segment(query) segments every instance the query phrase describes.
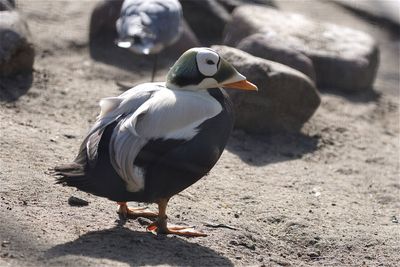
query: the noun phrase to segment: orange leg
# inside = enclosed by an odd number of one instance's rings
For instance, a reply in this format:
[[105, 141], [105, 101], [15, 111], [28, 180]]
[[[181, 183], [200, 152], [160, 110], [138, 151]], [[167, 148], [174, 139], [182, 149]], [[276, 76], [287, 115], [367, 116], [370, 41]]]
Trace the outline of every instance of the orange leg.
[[169, 199], [163, 199], [158, 202], [159, 213], [157, 221], [156, 221], [148, 226], [147, 229], [149, 231], [156, 234], [172, 234], [189, 237], [202, 237], [207, 236], [206, 234], [195, 230], [191, 227], [174, 225], [168, 225], [167, 222], [166, 208], [168, 203]]
[[146, 207], [130, 208], [128, 207], [126, 202], [118, 202], [116, 203], [120, 206], [119, 207], [118, 213], [121, 215], [125, 218], [135, 218], [140, 217], [153, 218], [158, 217], [158, 213], [154, 212], [150, 210]]

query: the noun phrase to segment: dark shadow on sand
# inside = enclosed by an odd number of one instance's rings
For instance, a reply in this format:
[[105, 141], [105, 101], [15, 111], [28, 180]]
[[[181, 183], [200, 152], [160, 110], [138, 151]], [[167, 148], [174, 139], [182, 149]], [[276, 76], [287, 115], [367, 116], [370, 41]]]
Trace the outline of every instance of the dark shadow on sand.
[[33, 81], [33, 73], [25, 73], [6, 77], [0, 76], [0, 101], [11, 102], [18, 100], [22, 96], [27, 93], [31, 86]]
[[144, 232], [133, 231], [127, 228], [117, 226], [110, 229], [90, 232], [81, 236], [76, 240], [55, 246], [47, 251], [44, 255], [45, 259], [50, 259], [68, 255], [76, 255], [89, 257], [93, 258], [113, 260], [129, 264], [130, 266], [157, 265], [190, 266], [233, 266], [233, 263], [227, 258], [220, 255], [216, 251], [188, 241], [182, 238], [171, 236], [156, 236], [150, 233]]
[[242, 131], [235, 130], [231, 136], [226, 149], [231, 152], [237, 155], [245, 162], [250, 165], [256, 166], [260, 166], [272, 163], [297, 159], [302, 157], [304, 155], [317, 150], [318, 146], [319, 136], [308, 136], [302, 133], [280, 133], [264, 135], [259, 135], [247, 134]]

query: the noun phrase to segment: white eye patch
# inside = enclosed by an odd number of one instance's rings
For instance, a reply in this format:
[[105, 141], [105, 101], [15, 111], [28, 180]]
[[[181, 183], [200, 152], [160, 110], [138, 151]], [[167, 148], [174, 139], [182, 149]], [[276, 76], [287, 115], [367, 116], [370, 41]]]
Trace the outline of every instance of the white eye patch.
[[200, 72], [205, 76], [212, 76], [216, 73], [218, 69], [219, 55], [211, 50], [205, 49], [204, 50], [198, 51], [196, 57], [197, 64]]

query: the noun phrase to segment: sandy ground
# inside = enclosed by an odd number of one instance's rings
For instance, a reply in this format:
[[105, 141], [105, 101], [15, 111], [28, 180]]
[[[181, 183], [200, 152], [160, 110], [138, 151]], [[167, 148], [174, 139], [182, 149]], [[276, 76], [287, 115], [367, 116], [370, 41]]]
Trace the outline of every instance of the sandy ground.
[[[89, 56], [87, 36], [89, 18], [96, 1], [59, 1], [25, 0], [19, 2], [20, 9], [26, 16], [37, 47], [34, 77], [20, 77], [16, 80], [2, 81], [2, 86], [0, 112], [0, 244], [0, 266], [125, 266], [148, 265], [213, 266], [280, 266], [396, 266], [400, 260], [400, 243], [399, 120], [399, 36], [387, 31], [378, 24], [372, 24], [333, 4], [320, 1], [284, 1], [279, 4], [285, 10], [295, 10], [325, 20], [367, 31], [378, 40], [381, 50], [381, 64], [374, 89], [354, 95], [348, 95], [329, 90], [321, 91], [322, 104], [313, 118], [304, 128], [302, 133], [271, 136], [252, 136], [239, 131], [235, 131], [221, 159], [208, 176], [171, 200], [169, 210], [170, 220], [175, 223], [193, 225], [210, 235], [205, 238], [188, 239], [172, 236], [156, 236], [145, 232], [144, 220], [120, 221], [116, 213], [116, 203], [68, 188], [55, 185], [53, 178], [45, 173], [49, 167], [72, 160], [83, 137], [98, 112], [97, 102], [100, 98], [121, 93], [114, 81], [142, 82], [149, 78], [150, 65], [143, 60], [141, 70], [130, 71], [94, 61]], [[89, 206], [80, 208], [68, 206], [67, 200], [71, 195], [89, 200]], [[233, 228], [213, 228], [208, 225], [227, 224]], [[165, 69], [159, 72], [158, 79], [163, 80]]]

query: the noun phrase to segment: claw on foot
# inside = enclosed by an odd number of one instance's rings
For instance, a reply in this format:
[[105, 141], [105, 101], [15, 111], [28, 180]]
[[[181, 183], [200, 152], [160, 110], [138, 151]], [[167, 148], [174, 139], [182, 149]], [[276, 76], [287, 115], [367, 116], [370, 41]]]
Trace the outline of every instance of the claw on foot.
[[158, 219], [147, 227], [147, 231], [149, 231], [153, 233], [154, 234], [173, 234], [188, 237], [202, 237], [207, 236], [206, 234], [195, 230], [194, 229], [193, 227], [182, 226], [167, 224], [167, 219], [166, 210], [169, 199], [161, 199], [156, 203], [158, 204], [159, 214]]
[[169, 199], [161, 199], [157, 202], [158, 206], [159, 212], [157, 213], [148, 209], [147, 207], [132, 208], [128, 208], [126, 202], [118, 202], [119, 208], [118, 213], [125, 218], [130, 217], [136, 218], [141, 217], [151, 218], [158, 217], [156, 221], [147, 226], [147, 231], [151, 232], [154, 234], [171, 234], [188, 237], [203, 237], [207, 236], [207, 234], [197, 231], [192, 227], [167, 224], [167, 220], [166, 209]]
[[154, 234], [173, 234], [188, 237], [203, 237], [207, 236], [207, 234], [197, 231], [192, 227], [175, 225], [171, 225], [167, 224], [165, 227], [161, 222], [161, 224], [157, 221], [147, 226], [147, 231], [148, 231]]
[[119, 207], [118, 212], [122, 217], [127, 218], [135, 218], [139, 217], [152, 218], [158, 217], [158, 213], [153, 211], [152, 211], [146, 207], [129, 208], [126, 203], [127, 202], [118, 202]]

